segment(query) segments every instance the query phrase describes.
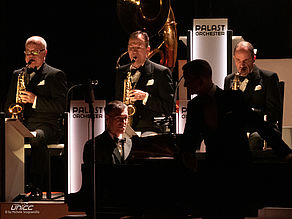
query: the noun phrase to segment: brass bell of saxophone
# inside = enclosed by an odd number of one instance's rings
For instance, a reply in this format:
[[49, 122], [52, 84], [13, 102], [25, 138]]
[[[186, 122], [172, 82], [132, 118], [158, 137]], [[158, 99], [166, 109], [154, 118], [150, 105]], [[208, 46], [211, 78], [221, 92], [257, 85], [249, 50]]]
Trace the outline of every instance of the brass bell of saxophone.
[[136, 111], [136, 109], [134, 105], [134, 103], [135, 102], [131, 101], [129, 94], [130, 96], [130, 92], [132, 89], [132, 84], [131, 67], [134, 62], [135, 62], [136, 58], [137, 57], [134, 57], [131, 62], [132, 62], [129, 72], [128, 72], [125, 80], [124, 81], [124, 87], [123, 98], [123, 102], [128, 108], [128, 116], [130, 117], [134, 115]]
[[23, 67], [18, 75], [16, 93], [16, 102], [10, 105], [8, 109], [9, 113], [11, 113], [11, 118], [14, 119], [22, 119], [23, 115], [24, 107], [24, 105], [21, 99], [20, 95], [22, 91], [26, 91], [26, 89], [27, 81], [26, 83], [27, 77], [27, 69], [31, 63], [33, 61], [31, 60], [25, 65], [27, 66]]
[[240, 73], [236, 72], [233, 79], [232, 84], [232, 90], [239, 90], [240, 86], [240, 82], [241, 83], [239, 78], [239, 74]]

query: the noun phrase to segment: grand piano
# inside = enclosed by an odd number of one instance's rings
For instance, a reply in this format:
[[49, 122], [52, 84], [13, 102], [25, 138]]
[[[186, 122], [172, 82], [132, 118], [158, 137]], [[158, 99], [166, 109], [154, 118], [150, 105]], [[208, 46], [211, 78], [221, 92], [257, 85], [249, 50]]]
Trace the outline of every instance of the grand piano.
[[[288, 163], [278, 158], [272, 150], [261, 151], [252, 153], [253, 160], [250, 166], [242, 173], [237, 173], [236, 168], [226, 173], [219, 168], [214, 176], [209, 179], [205, 157], [205, 153], [197, 152], [198, 166], [198, 171], [194, 172], [184, 167], [180, 159], [178, 143], [181, 136], [176, 134], [162, 134], [160, 135], [133, 139], [133, 145], [127, 163], [119, 166], [96, 166], [96, 212], [99, 217], [104, 216], [105, 219], [107, 215], [120, 217], [126, 215], [140, 215], [146, 212], [150, 214], [169, 214], [169, 218], [181, 218], [174, 215], [188, 215], [194, 217], [201, 217], [204, 209], [205, 204], [213, 201], [224, 205], [229, 188], [232, 188], [232, 195], [237, 198], [246, 217], [254, 217], [258, 215], [258, 210], [264, 207], [292, 207], [292, 173], [291, 168]], [[90, 182], [83, 180], [81, 190], [77, 193], [68, 195], [66, 199], [70, 211], [86, 211], [90, 216], [93, 206], [93, 196], [84, 195], [84, 191], [91, 187]], [[211, 189], [218, 182], [222, 183], [222, 190], [218, 192]]]

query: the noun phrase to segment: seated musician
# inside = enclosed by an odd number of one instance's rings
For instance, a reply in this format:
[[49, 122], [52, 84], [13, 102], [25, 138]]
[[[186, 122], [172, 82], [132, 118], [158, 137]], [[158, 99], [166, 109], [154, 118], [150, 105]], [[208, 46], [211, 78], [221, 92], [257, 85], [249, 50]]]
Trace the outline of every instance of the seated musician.
[[[125, 132], [128, 120], [128, 109], [126, 105], [120, 101], [116, 100], [108, 103], [105, 108], [105, 115], [106, 127], [105, 131], [101, 134], [95, 137], [95, 152], [96, 166], [101, 167], [99, 166], [105, 167], [115, 165], [119, 165], [124, 163], [130, 151], [130, 144], [123, 141], [130, 141], [130, 139], [125, 140], [121, 138]], [[93, 156], [93, 152], [92, 139], [87, 141], [84, 147], [83, 157], [82, 172], [82, 185], [81, 190], [77, 193], [71, 195], [69, 205], [72, 209], [76, 209], [76, 204], [80, 210], [86, 211], [88, 215], [92, 216], [93, 202]], [[103, 198], [98, 195], [98, 199], [100, 200]], [[96, 168], [96, 174], [100, 174], [99, 173]], [[97, 189], [101, 187], [96, 186]]]
[[[49, 65], [45, 62], [47, 53], [47, 42], [41, 37], [37, 36], [33, 36], [28, 38], [25, 44], [25, 57], [26, 67], [14, 71], [11, 80], [7, 96], [6, 102], [4, 106], [7, 117], [12, 114], [22, 120], [24, 125], [31, 131], [36, 131], [36, 137], [30, 138], [29, 142], [31, 146], [31, 154], [28, 184], [25, 191], [30, 194], [27, 200], [37, 200], [42, 199], [42, 191], [47, 190], [47, 178], [49, 171], [49, 157], [47, 144], [54, 143], [58, 143], [62, 136], [63, 132], [61, 123], [62, 115], [65, 109], [65, 99], [67, 91], [67, 80], [64, 72]], [[17, 105], [21, 105], [24, 109], [18, 115], [16, 111]], [[24, 79], [18, 76], [23, 75]], [[25, 83], [17, 83], [22, 81]], [[25, 84], [25, 86], [18, 86], [21, 85]]]
[[[125, 132], [128, 120], [128, 109], [126, 105], [120, 101], [110, 101], [105, 108], [105, 114], [106, 128], [104, 132], [95, 138], [95, 144], [96, 160], [97, 164], [122, 164], [125, 160], [125, 154], [123, 145], [119, 141], [123, 136], [124, 132]], [[84, 166], [85, 168], [90, 167], [92, 160], [93, 151], [92, 144], [92, 140], [89, 140], [84, 147], [83, 158]]]
[[[125, 132], [128, 120], [128, 107], [121, 101], [116, 100], [108, 103], [105, 108], [105, 115], [106, 127], [103, 133], [95, 137], [96, 170], [95, 171], [96, 175], [95, 179], [96, 197], [96, 207], [99, 211], [103, 206], [117, 206], [126, 209], [130, 208], [135, 209], [136, 205], [140, 207], [146, 208], [146, 202], [149, 206], [148, 199], [156, 190], [156, 194], [162, 194], [162, 190], [169, 195], [167, 188], [171, 187], [165, 184], [172, 184], [166, 180], [166, 176], [158, 170], [151, 170], [147, 168], [141, 168], [135, 169], [136, 165], [122, 165], [128, 161], [135, 146], [139, 147], [139, 144], [145, 145], [146, 151], [149, 149], [151, 155], [164, 154], [171, 155], [173, 148], [166, 148], [161, 140], [152, 147], [149, 139], [143, 143], [136, 139], [136, 145], [134, 139], [125, 138], [126, 142], [121, 138]], [[68, 201], [69, 210], [78, 211], [85, 211], [90, 218], [92, 217], [94, 204], [93, 193], [93, 153], [92, 140], [88, 140], [84, 146], [82, 170], [82, 187], [78, 193], [69, 194]], [[156, 175], [156, 180], [152, 181], [148, 174]], [[138, 149], [138, 154], [143, 154], [148, 152], [143, 152], [145, 148]], [[162, 137], [164, 143], [168, 141], [162, 135]], [[162, 178], [164, 183], [158, 181]], [[130, 145], [133, 139], [133, 147]], [[152, 136], [148, 138], [157, 137], [158, 136]], [[143, 214], [146, 212], [138, 212], [139, 213]], [[148, 139], [146, 138], [138, 138], [141, 139]], [[156, 145], [161, 144], [162, 146]]]
[[[206, 146], [206, 152], [207, 172], [203, 180], [203, 184], [199, 186], [193, 186], [194, 190], [193, 196], [197, 198], [201, 197], [205, 216], [209, 218], [244, 218], [243, 212], [244, 210], [248, 186], [251, 182], [246, 180], [246, 175], [251, 159], [248, 141], [246, 133], [251, 127], [259, 132], [271, 145], [273, 149], [278, 156], [291, 162], [292, 155], [292, 151], [284, 141], [279, 136], [270, 124], [261, 119], [255, 112], [251, 110], [245, 102], [242, 92], [238, 91], [229, 91], [223, 90], [216, 86], [212, 81], [212, 69], [208, 62], [204, 60], [198, 59], [189, 62], [183, 66], [183, 73], [185, 80], [185, 86], [191, 94], [198, 94], [188, 104], [188, 113], [182, 141], [183, 159], [186, 166], [195, 170], [197, 164], [195, 156], [195, 149], [204, 139]], [[221, 201], [224, 196], [224, 202]]]
[[128, 53], [132, 63], [127, 65], [121, 66], [116, 73], [115, 84], [115, 99], [123, 101], [125, 95], [124, 90], [126, 86], [124, 86], [124, 81], [127, 77], [127, 73], [131, 71], [131, 88], [129, 91], [129, 96], [131, 103], [137, 109], [133, 116], [133, 120], [131, 125], [134, 131], [147, 132], [153, 132], [157, 133], [164, 132], [163, 127], [159, 126], [155, 121], [154, 117], [167, 117], [171, 115], [173, 102], [173, 83], [170, 69], [162, 65], [153, 62], [148, 59], [148, 56], [150, 51], [149, 38], [147, 32], [137, 31], [130, 35], [128, 43]]
[[[238, 89], [242, 91], [245, 100], [249, 106], [261, 116], [261, 118], [265, 119], [270, 122], [276, 124], [274, 125], [279, 125], [279, 123], [282, 119], [282, 103], [281, 96], [279, 88], [279, 79], [277, 73], [261, 69], [260, 69], [254, 64], [255, 60], [254, 48], [252, 44], [246, 41], [242, 41], [237, 44], [234, 49], [234, 56], [233, 56], [238, 73], [238, 88], [234, 87], [233, 85], [235, 81], [235, 73], [230, 74], [225, 78], [224, 87], [225, 90]], [[255, 131], [251, 131], [249, 137], [249, 144], [252, 151], [257, 151], [263, 149], [263, 140], [259, 133]], [[277, 129], [281, 130], [280, 127]]]

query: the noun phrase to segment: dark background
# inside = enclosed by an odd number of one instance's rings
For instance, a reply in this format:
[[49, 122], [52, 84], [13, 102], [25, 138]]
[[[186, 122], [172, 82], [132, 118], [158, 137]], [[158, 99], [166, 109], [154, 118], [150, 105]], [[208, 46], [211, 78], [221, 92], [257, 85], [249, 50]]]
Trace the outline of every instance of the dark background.
[[[1, 0], [0, 10], [0, 26], [1, 32], [0, 45], [1, 77], [0, 86], [1, 108], [5, 98], [12, 71], [24, 66], [24, 45], [27, 38], [33, 35], [39, 35], [46, 39], [48, 47], [47, 63], [53, 66], [64, 70], [67, 75], [70, 87], [74, 84], [83, 83], [89, 78], [99, 80], [99, 85], [96, 89], [96, 99], [112, 100], [113, 96], [113, 86], [116, 60], [127, 48], [128, 33], [124, 31], [118, 19], [115, 0], [94, 1], [86, 0], [80, 1], [58, 0], [42, 1], [38, 0], [22, 1]], [[240, 35], [252, 43], [258, 50], [257, 58], [292, 58], [292, 0], [275, 1], [271, 3], [261, 0], [230, 1], [206, 0], [171, 0], [171, 5], [174, 11], [179, 36], [187, 35], [187, 30], [192, 29], [193, 18], [228, 18], [229, 24], [229, 29], [233, 31], [233, 35]], [[186, 51], [182, 43], [179, 43], [178, 54], [178, 59], [185, 59]], [[153, 37], [151, 41], [152, 46], [160, 40]], [[177, 72], [174, 68], [174, 78]]]

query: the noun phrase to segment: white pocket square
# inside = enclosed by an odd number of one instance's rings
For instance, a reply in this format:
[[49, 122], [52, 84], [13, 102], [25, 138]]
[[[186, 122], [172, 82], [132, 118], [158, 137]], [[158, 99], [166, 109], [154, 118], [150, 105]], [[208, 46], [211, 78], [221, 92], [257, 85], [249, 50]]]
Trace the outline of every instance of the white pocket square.
[[45, 84], [45, 80], [40, 81], [37, 85], [38, 86], [46, 85]]
[[149, 86], [154, 84], [154, 79], [150, 79], [150, 81], [149, 79], [146, 85], [147, 86]]
[[262, 89], [262, 86], [261, 85], [257, 85], [254, 90], [257, 91]]

